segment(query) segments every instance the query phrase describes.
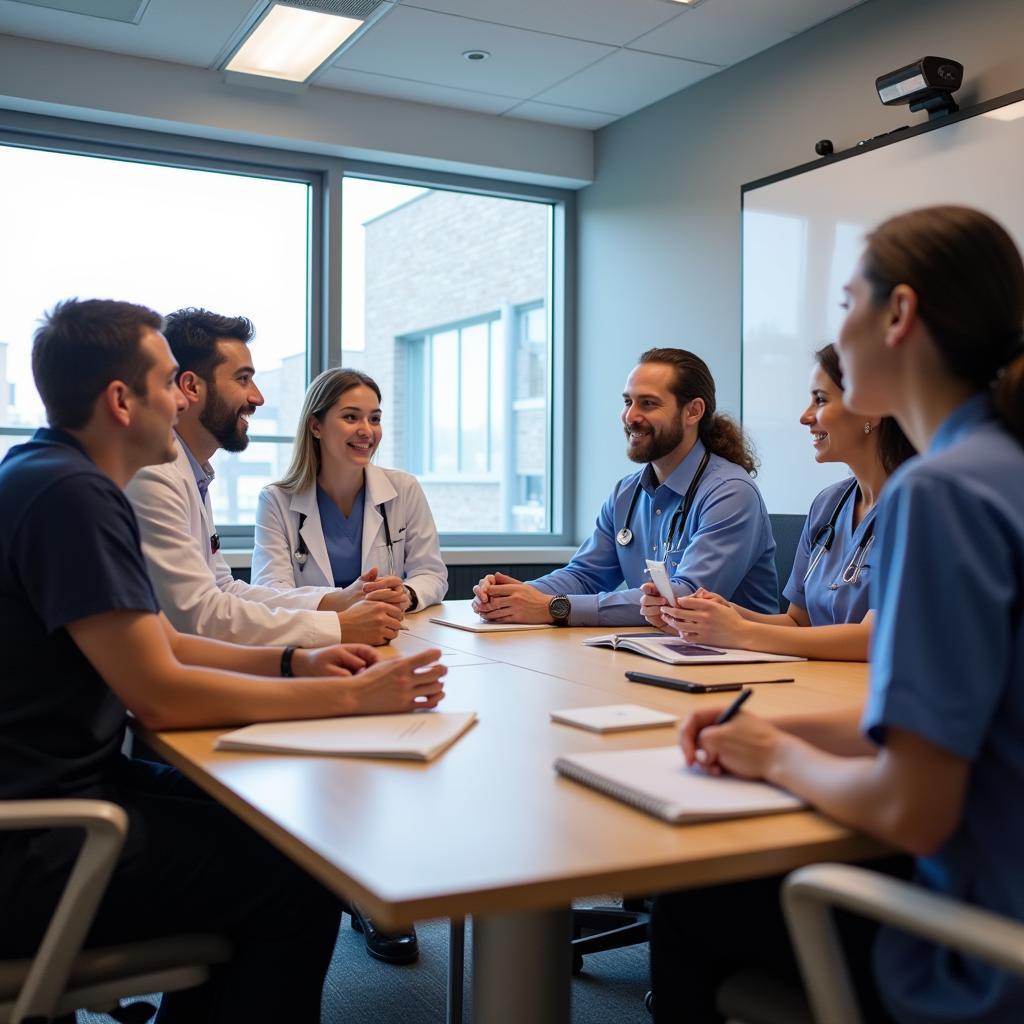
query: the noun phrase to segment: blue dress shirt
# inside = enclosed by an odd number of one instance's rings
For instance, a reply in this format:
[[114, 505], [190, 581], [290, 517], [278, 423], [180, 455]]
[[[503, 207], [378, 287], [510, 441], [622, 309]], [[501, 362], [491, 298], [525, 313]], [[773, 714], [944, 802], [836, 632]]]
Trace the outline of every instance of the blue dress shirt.
[[347, 518], [334, 502], [317, 484], [317, 504], [335, 587], [345, 587], [352, 583], [361, 575], [362, 557], [361, 552], [365, 491], [365, 487], [360, 488], [350, 513]]
[[[871, 685], [862, 725], [870, 739], [883, 746], [890, 727], [910, 732], [971, 763], [960, 823], [939, 851], [917, 860], [917, 881], [928, 888], [1024, 922], [1024, 815], [1020, 814], [1024, 784], [1024, 449], [994, 418], [986, 396], [977, 396], [958, 408], [940, 427], [926, 455], [908, 462], [893, 476], [878, 505], [877, 554], [871, 601], [877, 615], [871, 646]], [[875, 951], [876, 974], [892, 1015], [903, 1024], [937, 1024], [954, 1021], [989, 1024], [1024, 1021], [1024, 980], [893, 930], [882, 930]]]
[[[839, 502], [855, 482], [851, 477], [823, 489], [813, 501], [800, 538], [791, 575], [783, 593], [788, 601], [806, 610], [812, 626], [862, 622], [869, 609], [869, 584], [876, 541], [869, 534], [878, 505], [872, 507], [855, 529], [852, 520], [858, 491], [853, 491], [843, 504], [835, 524], [835, 536], [830, 551], [814, 545], [814, 539], [829, 522]], [[809, 574], [808, 569], [821, 552], [821, 556]]]
[[[742, 468], [713, 454], [698, 486], [687, 522], [673, 539], [671, 549], [664, 550], [672, 514], [679, 507], [706, 450], [699, 440], [672, 474], [660, 486], [651, 465], [620, 480], [599, 513], [594, 533], [578, 550], [567, 566], [530, 582], [544, 593], [571, 596], [570, 625], [644, 625], [640, 608], [647, 558], [666, 561], [674, 589], [681, 597], [703, 587], [757, 611], [777, 612], [777, 578], [774, 560], [775, 544], [764, 502], [754, 482]], [[633, 537], [629, 545], [617, 544], [616, 535], [624, 524], [629, 505], [638, 482], [641, 490], [629, 524]]]

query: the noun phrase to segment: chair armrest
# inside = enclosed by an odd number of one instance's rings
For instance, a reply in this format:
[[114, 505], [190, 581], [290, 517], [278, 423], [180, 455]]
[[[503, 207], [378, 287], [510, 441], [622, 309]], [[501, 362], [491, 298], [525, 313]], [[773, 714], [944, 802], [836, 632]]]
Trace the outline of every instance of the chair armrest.
[[847, 865], [823, 864], [802, 868], [792, 873], [783, 884], [783, 903], [788, 925], [816, 1019], [841, 1024], [862, 1024], [840, 944], [829, 912], [831, 907], [840, 907], [850, 912], [896, 927], [952, 949], [977, 957], [1013, 973], [1024, 975], [1024, 925], [990, 912], [870, 870]]
[[11, 1021], [17, 1024], [24, 1018], [36, 1016], [49, 1020], [65, 987], [73, 963], [80, 950], [119, 857], [128, 831], [128, 817], [123, 809], [109, 802], [97, 800], [54, 799], [48, 800], [0, 801], [0, 831], [63, 828], [83, 828], [85, 838], [12, 1012]]

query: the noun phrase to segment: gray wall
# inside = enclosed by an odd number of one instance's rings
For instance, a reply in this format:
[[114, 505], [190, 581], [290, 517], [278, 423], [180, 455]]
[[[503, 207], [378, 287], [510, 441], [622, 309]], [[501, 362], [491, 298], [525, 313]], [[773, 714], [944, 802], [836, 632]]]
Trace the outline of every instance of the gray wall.
[[650, 345], [681, 345], [702, 354], [716, 376], [720, 408], [738, 414], [740, 390], [740, 185], [814, 158], [814, 141], [827, 136], [840, 151], [866, 138], [924, 117], [878, 103], [873, 78], [927, 54], [953, 57], [965, 64], [965, 85], [958, 96], [962, 106], [1024, 87], [1024, 1], [1008, 0], [870, 0], [852, 11], [602, 130], [597, 134], [595, 183], [580, 193], [579, 216], [577, 406], [578, 469], [576, 530], [580, 536], [590, 532], [596, 512], [614, 480], [629, 470], [625, 457], [609, 458], [609, 450], [623, 450], [618, 419], [621, 386], [637, 354]]

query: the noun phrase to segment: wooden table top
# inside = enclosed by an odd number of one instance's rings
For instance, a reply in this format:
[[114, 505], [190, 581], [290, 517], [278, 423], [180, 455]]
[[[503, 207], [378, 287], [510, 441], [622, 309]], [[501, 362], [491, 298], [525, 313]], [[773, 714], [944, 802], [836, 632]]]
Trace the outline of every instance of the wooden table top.
[[[558, 907], [576, 897], [611, 891], [635, 895], [777, 873], [821, 859], [850, 860], [884, 852], [880, 845], [810, 811], [697, 825], [673, 826], [555, 774], [552, 764], [560, 754], [594, 750], [659, 746], [675, 743], [674, 726], [602, 736], [549, 721], [553, 709], [630, 701], [681, 715], [703, 703], [722, 703], [729, 695], [689, 695], [624, 681], [625, 667], [682, 675], [678, 669], [622, 652], [581, 647], [580, 638], [600, 630], [569, 629], [478, 635], [428, 623], [432, 610], [412, 617], [390, 653], [411, 653], [433, 644], [452, 652], [443, 710], [475, 710], [478, 724], [433, 763], [419, 764], [389, 760], [215, 752], [212, 744], [224, 730], [169, 732], [149, 737], [155, 749], [340, 895], [354, 898], [385, 927], [398, 927], [419, 919]], [[686, 669], [694, 679], [796, 676], [798, 683], [759, 688], [754, 699], [763, 715], [847, 707], [861, 702], [867, 677], [864, 664], [799, 663]], [[493, 661], [471, 664], [454, 652], [468, 652]]]

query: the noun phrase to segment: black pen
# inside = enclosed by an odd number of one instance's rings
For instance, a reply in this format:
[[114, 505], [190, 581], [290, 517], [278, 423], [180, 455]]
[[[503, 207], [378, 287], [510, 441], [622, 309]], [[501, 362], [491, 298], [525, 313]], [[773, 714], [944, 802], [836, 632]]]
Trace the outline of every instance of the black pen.
[[731, 720], [739, 711], [744, 702], [752, 696], [754, 691], [749, 687], [745, 687], [735, 699], [716, 719], [714, 723], [717, 726], [725, 724]]

